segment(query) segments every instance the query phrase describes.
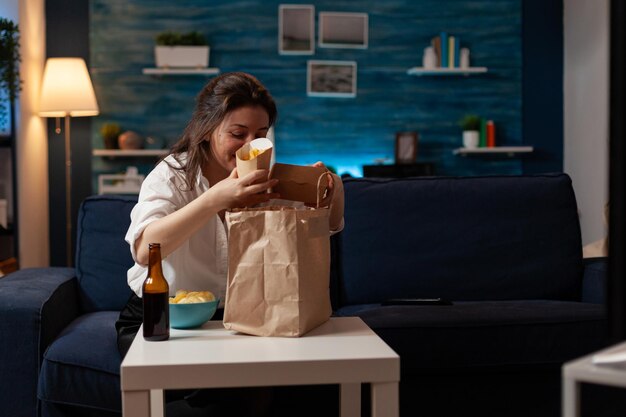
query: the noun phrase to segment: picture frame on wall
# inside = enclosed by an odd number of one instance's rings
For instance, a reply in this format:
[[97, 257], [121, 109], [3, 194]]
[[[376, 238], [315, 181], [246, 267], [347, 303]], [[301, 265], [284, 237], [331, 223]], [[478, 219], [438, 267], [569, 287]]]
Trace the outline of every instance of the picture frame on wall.
[[345, 48], [368, 49], [368, 13], [323, 12], [319, 13], [318, 43], [320, 47], [327, 48]]
[[307, 95], [314, 97], [337, 97], [352, 98], [356, 97], [357, 91], [357, 62], [355, 61], [309, 60], [307, 64]]
[[403, 132], [397, 132], [395, 142], [395, 164], [412, 164], [416, 162], [418, 145], [418, 133], [415, 131], [407, 131]]
[[315, 26], [314, 22], [315, 10], [313, 5], [299, 5], [281, 4], [279, 7], [279, 25], [278, 42], [279, 54], [284, 55], [310, 55], [314, 54], [315, 44]]

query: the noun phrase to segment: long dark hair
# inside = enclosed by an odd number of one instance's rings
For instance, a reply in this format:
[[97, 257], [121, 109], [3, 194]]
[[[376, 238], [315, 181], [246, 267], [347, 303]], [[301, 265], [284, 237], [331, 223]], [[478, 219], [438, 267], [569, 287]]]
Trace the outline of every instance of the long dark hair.
[[[172, 147], [169, 154], [174, 156], [181, 167], [174, 166], [168, 163], [174, 169], [182, 170], [185, 174], [186, 185], [191, 190], [197, 179], [198, 173], [204, 162], [208, 160], [210, 152], [209, 142], [204, 139], [210, 137], [228, 113], [239, 108], [249, 106], [259, 106], [265, 109], [269, 117], [269, 126], [273, 125], [277, 116], [277, 111], [275, 103], [268, 90], [252, 75], [241, 72], [233, 72], [223, 74], [211, 80], [201, 91], [197, 96], [195, 109], [192, 117], [178, 141]], [[186, 152], [186, 160], [181, 160], [180, 155]]]

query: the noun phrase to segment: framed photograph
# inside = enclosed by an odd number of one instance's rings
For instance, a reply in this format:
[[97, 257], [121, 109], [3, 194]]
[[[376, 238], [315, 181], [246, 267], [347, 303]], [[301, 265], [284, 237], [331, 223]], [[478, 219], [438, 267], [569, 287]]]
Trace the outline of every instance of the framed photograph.
[[295, 5], [283, 4], [279, 6], [279, 17], [278, 46], [279, 54], [284, 55], [312, 55], [314, 52], [314, 40], [315, 36], [314, 31], [314, 17], [315, 13], [313, 5]]
[[396, 132], [395, 151], [395, 164], [411, 164], [416, 162], [418, 142], [418, 133], [414, 131], [407, 132]]
[[307, 67], [307, 96], [322, 97], [344, 97], [351, 98], [356, 97], [357, 85], [357, 65], [356, 61], [327, 61], [309, 60]]
[[351, 48], [366, 49], [368, 46], [368, 13], [350, 13], [328, 12], [319, 12], [319, 25], [318, 42], [320, 47], [333, 48]]

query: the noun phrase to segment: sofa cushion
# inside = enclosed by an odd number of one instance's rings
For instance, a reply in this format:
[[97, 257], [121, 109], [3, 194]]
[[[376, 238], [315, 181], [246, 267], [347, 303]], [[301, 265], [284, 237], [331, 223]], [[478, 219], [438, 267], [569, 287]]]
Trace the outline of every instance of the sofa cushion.
[[431, 370], [445, 371], [450, 369], [508, 367], [544, 365], [557, 365], [607, 345], [606, 323], [604, 307], [596, 304], [574, 302], [541, 300], [523, 301], [458, 302], [451, 306], [395, 306], [365, 305], [345, 307], [334, 313], [340, 316], [359, 316], [400, 355], [403, 372]]
[[79, 212], [76, 257], [76, 266], [80, 297], [81, 307], [85, 312], [111, 310], [121, 310], [130, 297], [131, 291], [127, 283], [127, 271], [134, 263], [131, 256], [129, 246], [123, 239], [130, 224], [130, 213], [137, 201], [136, 196], [109, 196], [93, 196], [86, 199], [82, 204]]
[[120, 312], [110, 311], [103, 311], [82, 315], [70, 324], [49, 347], [45, 353], [40, 373], [38, 392], [39, 400], [116, 411], [121, 410], [120, 380], [120, 369], [121, 359], [117, 349], [115, 324]]
[[345, 193], [345, 228], [340, 237], [341, 264], [339, 268], [341, 305], [376, 303], [389, 298], [408, 297], [440, 297], [463, 301], [533, 299], [580, 300], [582, 273], [582, 248], [576, 201], [569, 177], [563, 173], [554, 175], [439, 178], [379, 179], [346, 179], [344, 183]]

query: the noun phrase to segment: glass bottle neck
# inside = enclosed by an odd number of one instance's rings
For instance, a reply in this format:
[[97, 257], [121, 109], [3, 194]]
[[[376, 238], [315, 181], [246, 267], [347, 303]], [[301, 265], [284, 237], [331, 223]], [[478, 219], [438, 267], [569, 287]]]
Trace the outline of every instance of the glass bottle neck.
[[160, 245], [151, 244], [149, 248], [149, 252], [148, 275], [155, 279], [156, 276], [163, 277], [162, 271], [161, 260], [161, 256]]

